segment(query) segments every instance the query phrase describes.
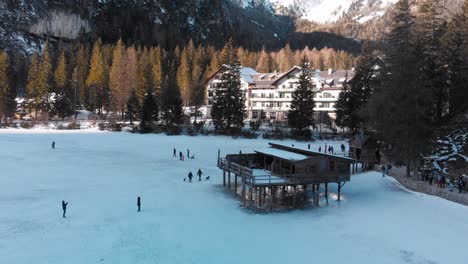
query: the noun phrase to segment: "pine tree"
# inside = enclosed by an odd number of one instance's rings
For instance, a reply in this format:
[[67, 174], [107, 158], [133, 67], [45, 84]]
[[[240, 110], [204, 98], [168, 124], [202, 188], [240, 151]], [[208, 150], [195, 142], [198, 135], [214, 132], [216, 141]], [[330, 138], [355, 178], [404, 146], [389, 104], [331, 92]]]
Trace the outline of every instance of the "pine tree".
[[447, 76], [448, 80], [447, 85], [449, 93], [449, 112], [450, 116], [453, 116], [468, 109], [468, 87], [468, 64], [465, 59], [468, 55], [468, 0], [465, 0], [462, 12], [456, 15], [448, 25], [445, 33], [441, 40], [443, 56], [443, 63], [447, 65]]
[[56, 93], [57, 92], [69, 95], [67, 90], [66, 92], [68, 78], [67, 65], [65, 54], [65, 51], [62, 50], [59, 56], [56, 68], [55, 67], [54, 77], [54, 81], [56, 89]]
[[126, 63], [126, 50], [123, 44], [122, 40], [119, 40], [114, 48], [113, 52], [112, 63], [109, 74], [109, 85], [111, 97], [111, 101], [110, 106], [111, 110], [116, 112], [123, 109], [127, 101], [125, 94], [127, 87], [125, 87], [128, 76], [125, 65]]
[[46, 111], [46, 119], [48, 122], [50, 108], [49, 101], [49, 93], [51, 89], [52, 73], [52, 69], [51, 58], [49, 48], [49, 42], [47, 41], [45, 45], [44, 51], [41, 57], [37, 78], [37, 92], [39, 97], [43, 99], [43, 104], [39, 107]]
[[315, 104], [313, 99], [314, 95], [312, 88], [312, 86], [309, 65], [306, 58], [304, 56], [301, 62], [301, 68], [299, 76], [299, 80], [298, 85], [296, 89], [292, 94], [292, 100], [290, 105], [290, 109], [288, 113], [288, 123], [290, 127], [294, 128], [297, 132], [307, 136], [306, 132], [310, 132], [309, 127], [314, 124], [314, 111], [313, 109]]
[[189, 53], [193, 50], [188, 47], [183, 49], [180, 60], [180, 64], [178, 68], [177, 75], [177, 81], [180, 88], [184, 105], [187, 106], [189, 105], [191, 100], [190, 96], [192, 91], [192, 84], [193, 82], [191, 74], [192, 70], [191, 60], [193, 56], [193, 53]]
[[354, 76], [352, 80], [344, 85], [344, 90], [340, 95], [336, 107], [337, 111], [337, 124], [342, 127], [349, 127], [352, 131], [357, 132], [358, 128], [361, 128], [364, 122], [365, 115], [362, 111], [366, 105], [373, 91], [380, 85], [379, 72], [380, 65], [376, 65], [373, 56], [373, 52], [368, 42], [365, 42], [363, 46], [358, 62]]
[[245, 111], [245, 99], [242, 94], [241, 90], [240, 75], [240, 68], [235, 51], [232, 47], [232, 42], [230, 42], [223, 52], [223, 61], [228, 63], [222, 66], [220, 82], [216, 89], [211, 110], [211, 114], [215, 128], [218, 130], [222, 130], [234, 132], [233, 129], [238, 129], [242, 128], [244, 124], [243, 122]]
[[128, 100], [127, 103], [127, 110], [126, 115], [129, 120], [130, 120], [130, 124], [133, 124], [133, 121], [138, 118], [139, 114], [140, 116], [141, 110], [139, 100], [135, 91], [136, 90], [132, 90], [131, 95]]
[[34, 108], [35, 115], [35, 119], [37, 119], [37, 115], [39, 110], [39, 107], [42, 101], [41, 95], [38, 91], [37, 87], [39, 71], [39, 61], [38, 54], [34, 53], [30, 63], [29, 65], [28, 74], [28, 80], [26, 89], [28, 98], [32, 99], [32, 108]]
[[376, 130], [385, 143], [392, 146], [391, 152], [385, 153], [394, 160], [406, 162], [408, 177], [411, 169], [419, 159], [419, 154], [427, 147], [431, 130], [431, 107], [432, 91], [421, 83], [418, 68], [421, 51], [415, 43], [413, 32], [414, 25], [410, 10], [409, 0], [400, 0], [395, 6], [395, 14], [393, 18], [391, 31], [388, 40], [390, 47], [387, 51], [387, 62], [382, 71], [388, 74], [382, 74], [382, 85], [371, 96], [367, 109], [370, 118], [368, 123], [372, 129]]
[[63, 92], [59, 92], [55, 97], [54, 109], [58, 116], [63, 119], [74, 114], [73, 108], [73, 104], [69, 97], [64, 93]]
[[[163, 66], [163, 61], [164, 63], [165, 57], [163, 51], [158, 47], [151, 49], [150, 53], [150, 57], [152, 69], [153, 85], [155, 95], [156, 94], [160, 94], [160, 92], [163, 82], [163, 77], [165, 73]], [[137, 95], [140, 97], [142, 95]]]
[[138, 61], [137, 72], [137, 82], [136, 95], [138, 99], [139, 103], [142, 103], [147, 92], [149, 91], [154, 92], [154, 80], [152, 67], [150, 59], [149, 51], [145, 48], [142, 53]]
[[9, 76], [10, 72], [10, 64], [8, 54], [4, 51], [0, 51], [0, 124], [4, 117], [7, 122], [9, 117], [12, 117], [16, 110], [16, 104], [15, 100], [16, 94], [13, 87], [10, 82]]
[[442, 122], [442, 118], [447, 109], [443, 109], [448, 99], [448, 94], [447, 85], [448, 81], [441, 52], [442, 50], [440, 40], [442, 35], [445, 30], [445, 8], [442, 1], [424, 0], [419, 3], [419, 7], [417, 21], [415, 28], [417, 39], [416, 44], [419, 45], [422, 53], [420, 58], [421, 80], [427, 88], [432, 90], [433, 103], [434, 107], [433, 111], [433, 118], [438, 123]]
[[85, 109], [90, 109], [90, 96], [88, 88], [86, 84], [87, 75], [88, 71], [88, 51], [86, 47], [81, 43], [76, 53], [75, 62], [76, 73], [74, 70], [75, 75], [73, 79], [74, 83], [76, 86], [78, 97], [76, 101], [81, 105], [85, 107]]
[[176, 69], [175, 67], [175, 63], [173, 63], [170, 68], [167, 76], [164, 81], [161, 94], [161, 107], [162, 119], [167, 127], [171, 128], [175, 125], [181, 124], [183, 120], [183, 103], [178, 85], [177, 84], [175, 76]]
[[154, 122], [158, 120], [158, 112], [159, 110], [155, 99], [150, 90], [146, 94], [144, 99], [140, 117], [141, 119], [140, 125], [140, 129], [144, 132], [147, 132], [151, 130], [151, 126]]
[[104, 106], [108, 98], [107, 85], [107, 78], [106, 68], [103, 57], [101, 53], [101, 41], [99, 40], [94, 44], [91, 57], [89, 73], [86, 82], [86, 84], [89, 90], [90, 97], [89, 104], [89, 109], [94, 111], [96, 109], [98, 110], [98, 114], [101, 115]]

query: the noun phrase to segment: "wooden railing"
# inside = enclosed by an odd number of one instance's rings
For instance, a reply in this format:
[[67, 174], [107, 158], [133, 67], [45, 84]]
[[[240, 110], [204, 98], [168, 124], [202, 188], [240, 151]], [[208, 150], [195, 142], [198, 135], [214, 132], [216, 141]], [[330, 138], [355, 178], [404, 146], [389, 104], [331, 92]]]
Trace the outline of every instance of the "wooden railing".
[[240, 165], [233, 162], [230, 162], [225, 159], [219, 158], [218, 161], [218, 167], [240, 176], [242, 179], [242, 183], [253, 186], [258, 185], [268, 185], [291, 184], [312, 184], [338, 182], [348, 181], [350, 179], [346, 177], [334, 176], [319, 176], [307, 174], [282, 174], [274, 175], [276, 174], [258, 175], [253, 176], [253, 170]]

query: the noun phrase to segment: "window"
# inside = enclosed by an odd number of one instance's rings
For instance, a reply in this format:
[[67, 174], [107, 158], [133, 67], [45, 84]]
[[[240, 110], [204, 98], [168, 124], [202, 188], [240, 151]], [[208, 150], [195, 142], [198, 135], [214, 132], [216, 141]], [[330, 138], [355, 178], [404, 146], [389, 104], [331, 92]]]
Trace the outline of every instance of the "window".
[[208, 94], [209, 97], [213, 97], [214, 93], [213, 91], [209, 91]]
[[251, 98], [257, 98], [258, 96], [258, 94], [256, 93], [252, 93], [251, 96]]
[[285, 93], [279, 93], [279, 97], [281, 98], [285, 98]]
[[293, 88], [293, 84], [291, 82], [289, 85], [290, 90], [291, 89]]
[[282, 85], [282, 88], [285, 89], [286, 89], [286, 85]]
[[265, 107], [265, 103], [263, 101], [261, 104], [262, 107]]
[[324, 94], [323, 92], [323, 98], [332, 98], [332, 95], [329, 93], [325, 92]]
[[274, 94], [273, 93], [269, 93], [269, 98], [273, 98], [274, 96]]
[[252, 102], [252, 106], [255, 107], [257, 106], [257, 103], [256, 102]]
[[280, 102], [278, 102], [277, 105], [277, 107], [282, 107], [282, 103]]
[[252, 114], [252, 119], [258, 119], [258, 115], [259, 116], [257, 111], [253, 111]]
[[323, 103], [322, 106], [322, 107], [326, 108], [330, 108], [330, 103], [326, 102], [327, 103]]
[[331, 159], [329, 161], [329, 171], [334, 171], [335, 169], [335, 161]]
[[261, 98], [266, 98], [266, 93], [261, 93]]
[[272, 119], [276, 119], [276, 112], [270, 112], [269, 116], [271, 120]]
[[268, 105], [269, 107], [273, 107], [273, 102], [269, 102]]

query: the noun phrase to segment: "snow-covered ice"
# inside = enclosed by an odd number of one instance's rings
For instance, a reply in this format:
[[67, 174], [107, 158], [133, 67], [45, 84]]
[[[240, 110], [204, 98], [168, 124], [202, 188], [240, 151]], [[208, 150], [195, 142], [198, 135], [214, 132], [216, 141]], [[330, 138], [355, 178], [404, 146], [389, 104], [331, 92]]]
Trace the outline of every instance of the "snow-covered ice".
[[[468, 208], [439, 198], [410, 192], [402, 188], [388, 177], [382, 178], [381, 173], [371, 172], [352, 176], [351, 181], [344, 186], [341, 203], [336, 201], [336, 186], [331, 186], [330, 204], [282, 213], [256, 214], [240, 207], [240, 202], [221, 190], [222, 175], [216, 167], [217, 149], [221, 148], [222, 153], [247, 153], [268, 146], [266, 140], [233, 139], [226, 137], [201, 137], [150, 135], [138, 135], [126, 133], [19, 133], [4, 130], [0, 135], [0, 263], [28, 264], [33, 263], [61, 264], [106, 263], [217, 263], [362, 263], [464, 263], [468, 226]], [[195, 173], [199, 168], [212, 180], [189, 183], [182, 181], [189, 171]], [[173, 146], [184, 153], [188, 147], [196, 158], [183, 161], [171, 157]], [[61, 200], [70, 202], [66, 219], [61, 218]], [[136, 213], [136, 196], [142, 196], [142, 213]], [[307, 143], [285, 141], [281, 143], [305, 147]], [[342, 142], [336, 141], [332, 144], [337, 150]], [[57, 144], [54, 150], [49, 147], [53, 139]], [[315, 142], [311, 145], [315, 150], [319, 144]]]

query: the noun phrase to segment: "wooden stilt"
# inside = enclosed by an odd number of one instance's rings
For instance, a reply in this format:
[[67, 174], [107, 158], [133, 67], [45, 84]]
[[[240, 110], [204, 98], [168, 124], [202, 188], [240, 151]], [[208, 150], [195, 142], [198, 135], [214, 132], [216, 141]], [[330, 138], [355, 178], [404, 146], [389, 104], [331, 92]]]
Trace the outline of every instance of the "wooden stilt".
[[307, 184], [303, 185], [304, 197], [304, 201], [307, 201], [307, 185], [305, 185]]
[[319, 206], [320, 190], [320, 183], [316, 185], [315, 201], [315, 205], [318, 206]]
[[249, 207], [252, 207], [253, 197], [253, 191], [251, 186], [249, 186]]
[[231, 190], [231, 180], [230, 182], [231, 177], [231, 173], [232, 172], [228, 171], [228, 190]]
[[238, 187], [237, 180], [237, 174], [235, 174], [235, 178], [234, 185], [235, 192], [237, 195], [237, 185]]
[[328, 183], [325, 183], [325, 197], [328, 198]]
[[269, 187], [270, 195], [270, 207], [269, 211], [271, 212], [273, 208], [274, 198], [274, 187], [272, 186]]
[[339, 181], [338, 186], [338, 199], [336, 200], [340, 201], [341, 186], [341, 184]]
[[225, 188], [226, 184], [226, 172], [227, 171], [223, 170], [223, 185]]
[[293, 189], [293, 207], [296, 207], [296, 187], [294, 184]]
[[246, 207], [246, 188], [245, 184], [242, 184], [242, 193], [241, 191], [242, 195], [242, 198], [243, 206]]

